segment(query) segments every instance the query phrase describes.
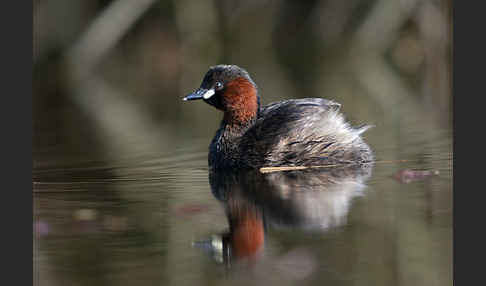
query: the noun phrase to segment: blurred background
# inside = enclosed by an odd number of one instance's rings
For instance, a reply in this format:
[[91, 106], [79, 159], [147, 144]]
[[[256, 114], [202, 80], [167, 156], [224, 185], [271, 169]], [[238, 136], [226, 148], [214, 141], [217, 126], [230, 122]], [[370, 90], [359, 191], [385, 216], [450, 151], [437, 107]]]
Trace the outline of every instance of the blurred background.
[[[214, 0], [35, 0], [33, 14], [33, 115], [34, 285], [119, 285], [124, 284], [219, 285], [228, 282], [220, 269], [191, 247], [191, 241], [227, 227], [223, 210], [210, 193], [207, 175], [207, 147], [223, 115], [202, 102], [183, 102], [182, 97], [198, 87], [209, 66], [223, 63], [239, 65], [248, 71], [258, 86], [264, 104], [288, 98], [323, 97], [340, 102], [346, 118], [356, 125], [366, 123], [376, 126], [364, 135], [379, 160], [396, 162], [377, 167], [369, 183], [369, 195], [351, 209], [349, 221], [361, 230], [349, 229], [332, 234], [321, 249], [324, 256], [331, 250], [332, 257], [307, 275], [308, 283], [395, 285], [443, 285], [452, 283], [452, 44], [452, 10], [450, 0], [325, 0], [303, 1], [275, 0], [222, 1]], [[405, 168], [432, 169], [440, 171], [440, 179], [410, 185], [401, 184], [389, 178], [394, 172]], [[302, 235], [284, 235], [269, 243], [282, 253], [317, 237]], [[230, 282], [237, 285], [251, 282], [290, 285], [301, 283], [301, 279], [270, 280], [261, 273], [252, 278], [240, 274]], [[353, 248], [339, 246], [352, 240]], [[319, 255], [309, 261], [324, 261]], [[407, 166], [397, 160], [411, 160]]]

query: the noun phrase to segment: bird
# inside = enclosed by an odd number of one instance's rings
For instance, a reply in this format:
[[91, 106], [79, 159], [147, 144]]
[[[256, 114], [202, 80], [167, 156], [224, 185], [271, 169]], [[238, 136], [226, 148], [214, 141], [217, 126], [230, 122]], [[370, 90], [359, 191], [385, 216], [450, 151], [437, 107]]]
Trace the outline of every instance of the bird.
[[353, 128], [340, 111], [341, 104], [324, 98], [309, 98], [289, 99], [262, 106], [258, 88], [246, 70], [236, 65], [221, 64], [210, 67], [204, 76], [199, 88], [184, 97], [184, 101], [201, 100], [224, 113], [221, 123], [209, 146], [208, 165], [212, 170], [231, 169], [254, 169], [268, 167], [305, 167], [373, 163], [374, 157], [371, 147], [363, 141], [362, 134], [372, 126], [366, 124]]

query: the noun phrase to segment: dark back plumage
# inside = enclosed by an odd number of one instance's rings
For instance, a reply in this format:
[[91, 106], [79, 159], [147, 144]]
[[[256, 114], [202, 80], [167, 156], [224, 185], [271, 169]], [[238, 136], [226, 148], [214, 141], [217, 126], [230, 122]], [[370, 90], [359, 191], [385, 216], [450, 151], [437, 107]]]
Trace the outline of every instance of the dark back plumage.
[[[370, 126], [364, 126], [358, 129], [352, 128], [345, 120], [339, 111], [340, 104], [321, 98], [307, 98], [305, 99], [293, 99], [271, 104], [261, 108], [257, 119], [242, 135], [232, 134], [233, 130], [225, 130], [224, 126], [219, 130], [210, 150], [210, 157], [219, 158], [218, 162], [210, 160], [210, 165], [215, 165], [227, 167], [242, 167], [257, 168], [271, 166], [310, 166], [314, 165], [363, 163], [372, 161], [373, 156], [369, 147], [362, 139], [360, 134]], [[221, 150], [227, 156], [222, 156]]]

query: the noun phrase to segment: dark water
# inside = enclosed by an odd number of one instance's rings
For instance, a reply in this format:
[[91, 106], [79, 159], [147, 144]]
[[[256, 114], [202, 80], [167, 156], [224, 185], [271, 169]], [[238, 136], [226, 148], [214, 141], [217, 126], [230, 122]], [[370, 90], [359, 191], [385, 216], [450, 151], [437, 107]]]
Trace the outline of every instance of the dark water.
[[[308, 171], [268, 173], [207, 174], [207, 147], [213, 130], [195, 139], [190, 132], [180, 133], [157, 152], [145, 150], [117, 160], [38, 160], [33, 171], [34, 183], [34, 280], [37, 285], [324, 285], [450, 285], [452, 280], [452, 136], [450, 128], [431, 127], [413, 121], [417, 118], [411, 116], [411, 125], [406, 129], [398, 127], [408, 124], [406, 119], [388, 129], [386, 121], [367, 132], [366, 139], [375, 151], [378, 162], [369, 169], [327, 169]], [[421, 170], [437, 170], [439, 174], [411, 181], [401, 180], [393, 175], [404, 169]], [[54, 147], [38, 156], [48, 156], [60, 151]], [[381, 119], [370, 116], [362, 120], [376, 122]], [[215, 119], [220, 115], [207, 110]]]

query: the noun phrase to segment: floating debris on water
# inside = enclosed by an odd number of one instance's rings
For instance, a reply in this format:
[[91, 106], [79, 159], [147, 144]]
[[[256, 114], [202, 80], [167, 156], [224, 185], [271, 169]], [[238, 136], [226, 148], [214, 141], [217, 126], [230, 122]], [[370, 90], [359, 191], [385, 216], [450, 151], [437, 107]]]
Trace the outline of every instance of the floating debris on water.
[[440, 171], [436, 170], [419, 170], [405, 169], [397, 172], [393, 175], [394, 179], [401, 183], [407, 184], [413, 182], [423, 180], [431, 176], [438, 176]]

